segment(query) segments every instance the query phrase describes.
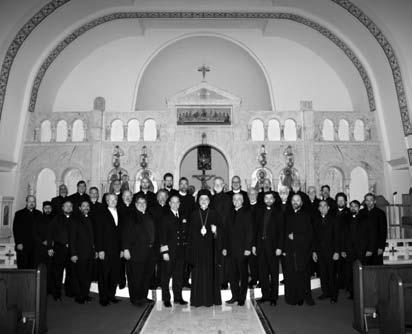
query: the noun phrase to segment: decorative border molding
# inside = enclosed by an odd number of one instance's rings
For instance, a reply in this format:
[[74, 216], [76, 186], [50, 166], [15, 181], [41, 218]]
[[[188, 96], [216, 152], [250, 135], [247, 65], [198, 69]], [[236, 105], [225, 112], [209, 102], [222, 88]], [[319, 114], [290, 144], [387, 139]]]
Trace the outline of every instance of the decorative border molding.
[[410, 121], [408, 106], [399, 62], [394, 50], [389, 41], [382, 31], [364, 11], [350, 1], [348, 0], [331, 0], [335, 3], [348, 11], [352, 15], [362, 24], [363, 24], [374, 37], [383, 50], [387, 58], [391, 68], [398, 100], [403, 128], [405, 136], [412, 135], [412, 125]]
[[53, 13], [57, 9], [65, 4], [71, 0], [53, 0], [48, 3], [41, 8], [36, 14], [32, 16], [30, 20], [26, 22], [24, 26], [18, 32], [9, 46], [3, 61], [0, 73], [0, 121], [1, 119], [2, 111], [5, 99], [9, 75], [15, 58], [20, 48], [24, 42], [36, 27], [46, 18]]
[[[253, 299], [251, 302], [263, 327], [266, 334], [275, 334], [275, 332], [272, 326], [271, 325], [269, 320], [263, 310], [262, 306], [259, 303], [258, 304], [254, 298]], [[253, 290], [248, 290], [251, 291]]]
[[66, 47], [80, 36], [93, 28], [105, 23], [116, 20], [127, 19], [266, 19], [273, 19], [290, 20], [307, 26], [317, 31], [331, 41], [342, 50], [355, 66], [359, 73], [364, 83], [367, 93], [370, 111], [375, 111], [376, 107], [373, 89], [371, 81], [365, 68], [353, 50], [344, 42], [331, 31], [325, 27], [309, 19], [296, 14], [286, 13], [276, 13], [258, 12], [254, 13], [238, 12], [117, 12], [100, 17], [91, 21], [76, 29], [56, 46], [49, 54], [40, 67], [35, 78], [31, 93], [29, 108], [29, 112], [34, 112], [40, 85], [45, 75], [47, 70], [53, 62]]
[[151, 312], [155, 305], [155, 303], [149, 303], [145, 308], [141, 314], [135, 326], [131, 332], [131, 334], [137, 334], [141, 333], [142, 330], [144, 325], [149, 317]]
[[408, 148], [407, 152], [408, 154], [409, 165], [412, 166], [412, 148]]

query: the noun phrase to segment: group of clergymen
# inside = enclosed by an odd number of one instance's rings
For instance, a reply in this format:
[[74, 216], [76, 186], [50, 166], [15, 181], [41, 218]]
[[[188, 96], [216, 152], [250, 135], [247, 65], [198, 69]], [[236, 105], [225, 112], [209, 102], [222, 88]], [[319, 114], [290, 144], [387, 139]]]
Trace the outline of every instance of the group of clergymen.
[[80, 304], [90, 301], [89, 290], [92, 281], [98, 281], [99, 301], [102, 306], [120, 302], [115, 296], [117, 287], [125, 288], [127, 282], [131, 304], [142, 305], [152, 301], [147, 298], [149, 289], [162, 288], [162, 299], [165, 307], [171, 307], [169, 285], [172, 278], [173, 302], [182, 305], [188, 304], [182, 297], [183, 286], [191, 288], [191, 306], [221, 305], [221, 289], [230, 287], [233, 297], [225, 303], [244, 305], [248, 287], [260, 286], [263, 297], [257, 301], [277, 305], [280, 266], [284, 277], [286, 303], [294, 305], [314, 305], [310, 283], [312, 274], [320, 275], [322, 295], [318, 299], [330, 299], [330, 303], [336, 303], [339, 289], [345, 289], [353, 298], [352, 265], [356, 259], [365, 264], [382, 264], [387, 232], [385, 212], [376, 207], [375, 195], [367, 193], [362, 204], [355, 200], [348, 205], [345, 193], [337, 193], [334, 199], [330, 197], [330, 186], [324, 185], [321, 189], [321, 199], [317, 198], [315, 187], [309, 187], [307, 194], [301, 191], [299, 182], [294, 182], [291, 187], [281, 186], [278, 192], [271, 190], [270, 179], [265, 180], [262, 189], [242, 190], [239, 176], [232, 177], [231, 191], [226, 191], [223, 178], [215, 177], [211, 191], [203, 189], [194, 194], [188, 192], [190, 182], [183, 176], [179, 181], [179, 190], [173, 189], [173, 174], [167, 173], [164, 177], [164, 188], [155, 193], [150, 191], [150, 179], [141, 179], [140, 192], [121, 191], [121, 182], [113, 182], [113, 192], [105, 194], [99, 203], [99, 189], [91, 187], [88, 193], [85, 181], [77, 182], [77, 192], [68, 197], [66, 185], [59, 186], [59, 196], [43, 203], [43, 212], [36, 210], [35, 196], [27, 196], [25, 208], [16, 212], [13, 226], [18, 268], [34, 268], [43, 262], [48, 268], [48, 292], [57, 300], [61, 299], [63, 276], [65, 270], [64, 288], [66, 296], [73, 297]]

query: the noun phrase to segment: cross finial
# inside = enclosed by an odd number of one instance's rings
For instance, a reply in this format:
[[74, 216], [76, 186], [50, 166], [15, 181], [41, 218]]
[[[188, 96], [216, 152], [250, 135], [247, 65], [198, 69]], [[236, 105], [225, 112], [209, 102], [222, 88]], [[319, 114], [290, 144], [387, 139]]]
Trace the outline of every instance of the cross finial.
[[208, 66], [204, 65], [200, 66], [202, 67], [199, 67], [197, 71], [202, 73], [202, 77], [203, 77], [202, 81], [205, 81], [205, 77], [207, 72], [210, 72], [210, 68]]

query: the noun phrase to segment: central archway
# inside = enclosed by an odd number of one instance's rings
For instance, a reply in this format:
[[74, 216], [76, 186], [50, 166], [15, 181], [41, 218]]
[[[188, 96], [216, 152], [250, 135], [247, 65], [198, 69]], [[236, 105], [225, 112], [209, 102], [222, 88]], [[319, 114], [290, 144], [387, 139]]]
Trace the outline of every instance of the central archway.
[[[197, 145], [197, 146], [190, 148], [183, 156], [180, 162], [179, 177], [185, 177], [189, 180], [189, 184], [194, 186], [196, 191], [197, 190], [201, 189], [201, 181], [193, 176], [202, 174], [202, 171], [198, 169], [198, 160], [197, 156], [199, 147], [205, 145]], [[207, 145], [210, 149], [211, 163], [211, 169], [206, 171], [206, 175], [213, 175], [222, 177], [227, 184], [229, 177], [229, 166], [228, 161], [224, 154], [220, 150], [213, 146]], [[211, 180], [207, 182], [208, 186], [212, 187], [212, 182]]]

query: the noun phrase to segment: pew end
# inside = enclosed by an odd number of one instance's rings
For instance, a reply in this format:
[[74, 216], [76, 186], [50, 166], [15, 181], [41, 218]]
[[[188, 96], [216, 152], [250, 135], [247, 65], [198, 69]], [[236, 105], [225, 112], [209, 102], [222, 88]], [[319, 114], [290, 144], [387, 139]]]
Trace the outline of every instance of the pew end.
[[[393, 274], [397, 275], [405, 282], [412, 282], [412, 264], [396, 264], [392, 265], [368, 266], [362, 265], [360, 261], [356, 261], [353, 266], [354, 297], [353, 312], [354, 316], [353, 325], [354, 329], [361, 333], [367, 333], [372, 328], [381, 328], [383, 321], [382, 317], [385, 317], [386, 304], [389, 300], [388, 285]], [[408, 304], [408, 308], [412, 309], [412, 304]], [[390, 331], [391, 334], [396, 332]]]
[[40, 265], [37, 269], [24, 270], [14, 269], [0, 269], [0, 280], [3, 280], [5, 284], [7, 292], [7, 302], [8, 306], [12, 305], [16, 305], [17, 309], [23, 318], [33, 323], [34, 329], [34, 333], [38, 334], [47, 332], [47, 270], [44, 265]]
[[412, 283], [404, 283], [401, 277], [396, 274], [392, 274], [388, 284], [388, 293], [387, 300], [381, 300], [379, 305], [382, 314], [380, 324], [381, 329], [380, 333], [385, 334], [402, 334], [407, 333], [407, 328], [411, 328], [412, 322]]

